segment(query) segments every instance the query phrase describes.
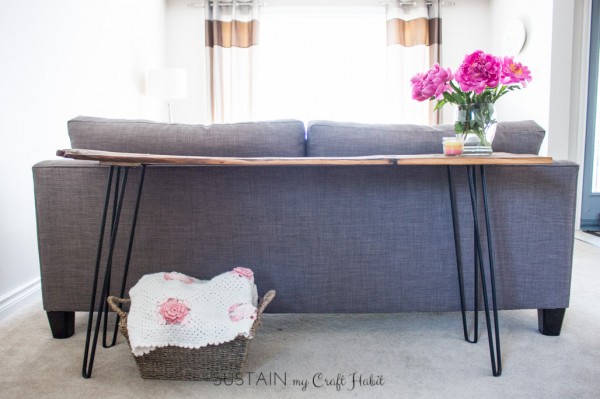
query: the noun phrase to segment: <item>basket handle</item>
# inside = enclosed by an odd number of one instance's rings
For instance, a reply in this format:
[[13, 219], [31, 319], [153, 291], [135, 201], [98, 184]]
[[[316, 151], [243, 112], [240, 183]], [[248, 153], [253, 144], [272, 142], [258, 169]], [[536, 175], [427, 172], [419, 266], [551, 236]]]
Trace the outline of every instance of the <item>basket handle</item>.
[[262, 316], [263, 312], [268, 305], [274, 298], [276, 294], [276, 290], [269, 290], [260, 301], [259, 305], [257, 309], [257, 315], [256, 319], [251, 328], [248, 338], [251, 339], [255, 336], [257, 328], [262, 322]]
[[121, 318], [123, 318], [127, 317], [127, 312], [123, 311], [119, 306], [117, 303], [122, 304], [130, 303], [132, 301], [129, 299], [124, 299], [112, 296], [109, 296], [107, 299], [108, 304], [112, 310], [116, 312]]
[[274, 290], [269, 290], [264, 296], [260, 302], [260, 304], [257, 310], [257, 318], [260, 318], [263, 312], [270, 303], [275, 297], [276, 295], [276, 291]]

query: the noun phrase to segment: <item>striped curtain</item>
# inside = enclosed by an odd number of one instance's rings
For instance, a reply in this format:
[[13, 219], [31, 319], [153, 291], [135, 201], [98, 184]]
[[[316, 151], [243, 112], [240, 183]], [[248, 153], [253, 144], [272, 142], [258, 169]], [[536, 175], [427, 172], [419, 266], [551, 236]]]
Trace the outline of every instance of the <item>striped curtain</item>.
[[388, 83], [387, 100], [387, 115], [390, 122], [424, 124], [437, 124], [441, 122], [439, 111], [433, 111], [436, 102], [419, 102], [412, 99], [411, 94], [410, 79], [418, 72], [424, 73], [435, 63], [440, 61], [441, 29], [440, 0], [419, 0], [407, 1], [395, 0], [386, 6], [387, 40], [387, 79]]
[[256, 54], [258, 41], [259, 25], [259, 5], [257, 0], [205, 0], [205, 37], [207, 69], [209, 115], [212, 123], [224, 123], [251, 120], [254, 94], [254, 82]]

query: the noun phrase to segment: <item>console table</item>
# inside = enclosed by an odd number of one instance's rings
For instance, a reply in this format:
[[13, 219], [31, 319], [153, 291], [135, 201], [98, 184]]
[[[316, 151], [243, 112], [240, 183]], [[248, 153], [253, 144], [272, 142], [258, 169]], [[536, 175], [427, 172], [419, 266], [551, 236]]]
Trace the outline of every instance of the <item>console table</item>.
[[[57, 151], [57, 155], [65, 158], [96, 161], [109, 166], [93, 281], [82, 371], [83, 378], [91, 377], [95, 353], [103, 318], [103, 346], [107, 348], [115, 345], [118, 325], [118, 315], [111, 343], [107, 342], [107, 329], [108, 307], [106, 302], [110, 289], [112, 262], [129, 169], [133, 167], [142, 167], [138, 185], [123, 275], [121, 281], [120, 294], [123, 298], [126, 283], [146, 169], [149, 165], [221, 166], [225, 167], [248, 166], [264, 167], [273, 166], [328, 166], [337, 167], [363, 165], [416, 166], [446, 166], [452, 217], [464, 339], [471, 343], [477, 343], [478, 337], [479, 286], [481, 287], [492, 370], [493, 376], [500, 376], [502, 371], [498, 314], [494, 273], [493, 240], [490, 222], [485, 165], [523, 165], [552, 163], [552, 158], [529, 155], [495, 153], [485, 156], [462, 156], [450, 157], [439, 154], [411, 155], [387, 155], [360, 157], [248, 158], [181, 156], [124, 153], [86, 150], [67, 149]], [[460, 251], [460, 239], [457, 227], [457, 211], [451, 167], [465, 166], [467, 170], [473, 220], [475, 256], [474, 269], [475, 282], [474, 315], [474, 338], [469, 337], [464, 292], [463, 263]], [[113, 207], [108, 246], [108, 252], [101, 294], [97, 304], [96, 298], [108, 211], [112, 196]], [[481, 182], [481, 195], [483, 202], [484, 223], [480, 223], [477, 184], [477, 166]], [[487, 239], [487, 269], [482, 247], [482, 224], [485, 224], [485, 235]], [[94, 325], [94, 310], [97, 314]], [[488, 285], [491, 292], [488, 296]]]

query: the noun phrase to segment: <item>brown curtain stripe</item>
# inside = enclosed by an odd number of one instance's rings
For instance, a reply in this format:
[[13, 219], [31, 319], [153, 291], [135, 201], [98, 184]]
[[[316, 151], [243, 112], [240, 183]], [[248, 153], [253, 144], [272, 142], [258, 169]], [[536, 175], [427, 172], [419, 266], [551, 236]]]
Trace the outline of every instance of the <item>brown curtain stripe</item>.
[[207, 20], [205, 26], [205, 46], [211, 48], [218, 46], [225, 48], [237, 47], [240, 48], [247, 48], [258, 44], [259, 32], [259, 21], [257, 20], [246, 22], [234, 20], [235, 21], [219, 21]]
[[407, 21], [397, 18], [387, 20], [387, 46], [399, 44], [405, 47], [410, 47], [420, 45], [430, 46], [434, 44], [441, 44], [441, 18], [430, 18], [432, 19], [423, 18]]

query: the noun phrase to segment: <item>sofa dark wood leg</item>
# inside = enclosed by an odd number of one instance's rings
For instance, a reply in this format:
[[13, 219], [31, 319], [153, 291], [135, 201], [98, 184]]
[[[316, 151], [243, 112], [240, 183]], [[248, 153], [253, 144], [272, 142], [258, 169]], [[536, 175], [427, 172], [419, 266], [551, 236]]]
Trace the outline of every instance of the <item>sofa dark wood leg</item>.
[[52, 333], [53, 337], [58, 339], [62, 339], [71, 337], [74, 333], [75, 311], [66, 312], [62, 311], [47, 311], [47, 315]]
[[559, 336], [560, 334], [563, 321], [566, 309], [564, 308], [559, 308], [555, 309], [538, 309], [538, 328], [541, 334], [549, 336]]

